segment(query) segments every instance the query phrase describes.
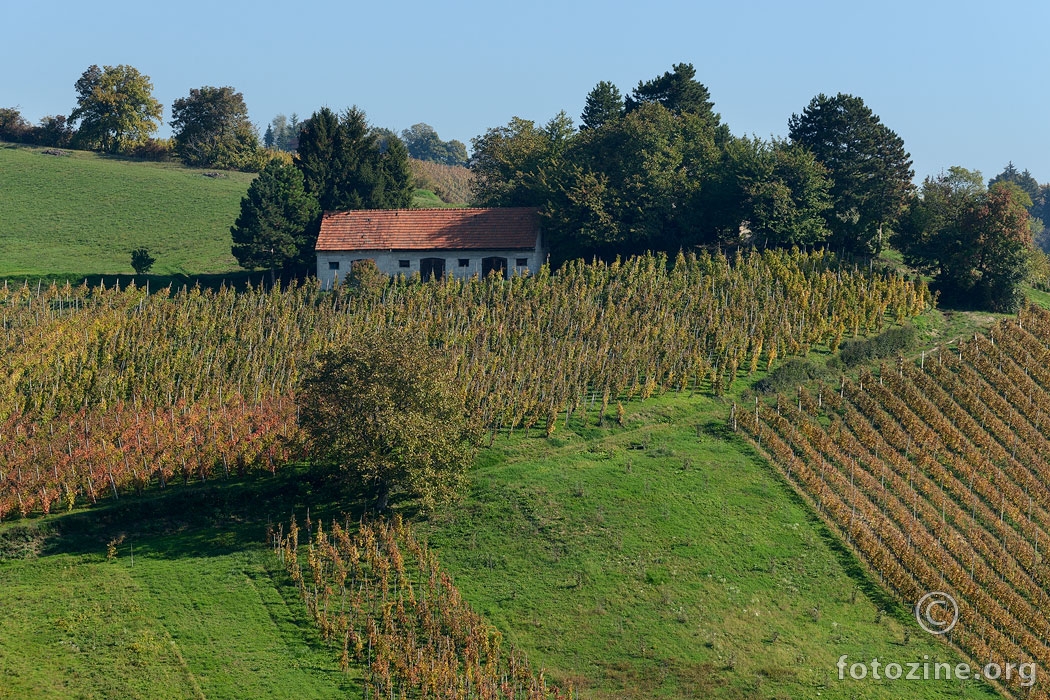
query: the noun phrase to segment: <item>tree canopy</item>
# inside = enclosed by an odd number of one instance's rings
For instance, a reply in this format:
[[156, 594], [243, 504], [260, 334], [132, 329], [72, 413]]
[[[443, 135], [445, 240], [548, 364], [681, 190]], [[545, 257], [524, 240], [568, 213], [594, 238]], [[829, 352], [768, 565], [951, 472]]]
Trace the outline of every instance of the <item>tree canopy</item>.
[[625, 110], [629, 113], [648, 103], [656, 102], [674, 113], [691, 113], [710, 120], [712, 126], [717, 126], [720, 121], [720, 116], [714, 112], [710, 94], [707, 87], [695, 79], [696, 71], [692, 64], [681, 63], [673, 65], [672, 70], [649, 81], [640, 81], [638, 85], [626, 99]]
[[400, 137], [407, 148], [408, 154], [413, 158], [440, 163], [446, 165], [466, 165], [468, 158], [465, 144], [455, 139], [446, 142], [441, 140], [434, 128], [424, 123], [418, 123], [409, 128], [402, 131]]
[[882, 244], [883, 227], [892, 226], [904, 210], [909, 196], [914, 189], [912, 163], [901, 138], [883, 124], [861, 98], [840, 93], [833, 98], [822, 94], [813, 98], [801, 114], [794, 114], [789, 121], [789, 134], [792, 141], [810, 150], [827, 171], [830, 178], [832, 207], [826, 219], [832, 233], [831, 244], [840, 249], [856, 253], [878, 253]]
[[949, 304], [1005, 312], [1016, 311], [1023, 297], [1020, 286], [1027, 276], [1033, 247], [1029, 215], [1026, 208], [1030, 203], [1027, 194], [1011, 182], [997, 182], [989, 189], [985, 189], [979, 172], [955, 167], [935, 178], [926, 178], [918, 195], [914, 196], [894, 238], [894, 243], [902, 252], [905, 262], [921, 271], [934, 274], [942, 299]]
[[172, 126], [175, 152], [187, 165], [252, 171], [259, 170], [264, 165], [255, 128], [249, 120], [247, 107], [241, 93], [228, 86], [220, 88], [206, 86], [192, 89], [187, 97], [175, 100], [172, 106]]
[[92, 64], [76, 82], [77, 106], [70, 115], [69, 122], [80, 122], [77, 139], [81, 145], [109, 153], [127, 152], [142, 144], [158, 129], [162, 114], [162, 105], [152, 95], [153, 88], [150, 78], [131, 66], [125, 65], [99, 67]]
[[455, 389], [454, 368], [423, 339], [402, 331], [384, 331], [352, 337], [343, 347], [323, 354], [303, 381], [301, 391], [301, 424], [306, 431], [314, 455], [337, 466], [351, 483], [364, 487], [374, 497], [377, 510], [385, 510], [391, 497], [419, 498], [426, 509], [457, 495], [473, 457], [478, 435]]
[[371, 208], [403, 208], [410, 206], [412, 193], [411, 176], [407, 162], [407, 152], [395, 135], [381, 141], [369, 126], [364, 112], [353, 107], [340, 116], [325, 106], [302, 123], [294, 162], [303, 174], [306, 191], [316, 198], [322, 211]]
[[755, 241], [768, 245], [808, 245], [822, 243], [829, 235], [825, 217], [830, 201], [828, 172], [804, 146], [733, 137], [715, 112], [706, 88], [695, 80], [695, 71], [690, 64], [677, 64], [671, 72], [639, 84], [624, 106], [616, 86], [602, 81], [588, 94], [579, 132], [563, 112], [543, 126], [519, 117], [474, 139], [471, 162], [475, 200], [486, 206], [535, 206], [541, 210], [553, 262], [596, 255], [607, 258], [650, 250], [675, 251], [702, 245]]

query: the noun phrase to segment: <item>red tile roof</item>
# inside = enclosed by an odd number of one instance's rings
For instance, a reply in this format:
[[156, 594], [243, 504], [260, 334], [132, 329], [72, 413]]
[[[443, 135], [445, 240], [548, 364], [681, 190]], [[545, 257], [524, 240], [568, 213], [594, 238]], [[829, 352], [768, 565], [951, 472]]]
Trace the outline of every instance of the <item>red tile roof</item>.
[[531, 208], [466, 208], [462, 209], [410, 209], [325, 212], [315, 250], [324, 251], [397, 250], [519, 250], [532, 249], [536, 246], [540, 223], [537, 209]]

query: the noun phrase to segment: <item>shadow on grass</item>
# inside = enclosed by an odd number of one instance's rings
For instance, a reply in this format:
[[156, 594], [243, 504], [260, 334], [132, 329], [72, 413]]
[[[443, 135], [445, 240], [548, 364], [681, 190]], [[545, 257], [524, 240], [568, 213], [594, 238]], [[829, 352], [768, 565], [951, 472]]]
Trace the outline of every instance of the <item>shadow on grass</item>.
[[[20, 287], [24, 284], [29, 284], [30, 288], [47, 287], [53, 283], [61, 286], [68, 282], [75, 287], [85, 283], [90, 287], [97, 287], [103, 285], [108, 289], [118, 285], [123, 289], [133, 282], [138, 287], [148, 287], [151, 293], [170, 288], [174, 292], [186, 287], [191, 289], [198, 285], [201, 289], [217, 290], [223, 287], [244, 291], [249, 285], [254, 288], [264, 287], [268, 288], [273, 286], [270, 271], [231, 271], [222, 273], [162, 275], [106, 274], [62, 274], [12, 277], [0, 277], [0, 283]], [[286, 274], [277, 274], [273, 278], [286, 286], [295, 279], [301, 280], [305, 277]]]
[[118, 499], [109, 498], [91, 507], [29, 520], [17, 521], [0, 532], [0, 540], [5, 539], [7, 530], [20, 532], [26, 527], [44, 532], [39, 554], [105, 554], [109, 541], [123, 537], [122, 549], [130, 545], [137, 555], [167, 558], [221, 556], [267, 545], [267, 531], [283, 523], [286, 527], [294, 514], [302, 528], [308, 513], [313, 522], [337, 520], [355, 522], [363, 516], [370, 502], [362, 492], [353, 489], [330, 470], [302, 465], [290, 465], [272, 473], [253, 474], [242, 478], [219, 479], [203, 484], [172, 484], [164, 489], [153, 488], [140, 495], [123, 495]]

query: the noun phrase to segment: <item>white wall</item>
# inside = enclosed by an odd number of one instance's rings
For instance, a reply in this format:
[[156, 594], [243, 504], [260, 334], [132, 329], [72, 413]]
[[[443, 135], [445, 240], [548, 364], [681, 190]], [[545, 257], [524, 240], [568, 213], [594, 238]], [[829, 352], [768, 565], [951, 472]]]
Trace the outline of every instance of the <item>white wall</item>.
[[[420, 271], [420, 261], [424, 258], [440, 258], [445, 260], [445, 274], [463, 278], [468, 278], [475, 274], [480, 276], [482, 271], [482, 259], [488, 257], [501, 257], [507, 259], [507, 271], [509, 275], [520, 274], [526, 271], [537, 271], [545, 260], [543, 254], [534, 250], [515, 251], [499, 250], [457, 250], [453, 251], [317, 251], [317, 276], [323, 288], [327, 290], [346, 277], [351, 265], [355, 260], [372, 259], [380, 270], [390, 275], [404, 274], [407, 278]], [[461, 259], [468, 261], [468, 265], [464, 267], [458, 266]], [[409, 261], [409, 267], [401, 267], [399, 261]], [[332, 269], [330, 263], [338, 263], [338, 269]], [[525, 265], [517, 265], [519, 259], [524, 259]]]

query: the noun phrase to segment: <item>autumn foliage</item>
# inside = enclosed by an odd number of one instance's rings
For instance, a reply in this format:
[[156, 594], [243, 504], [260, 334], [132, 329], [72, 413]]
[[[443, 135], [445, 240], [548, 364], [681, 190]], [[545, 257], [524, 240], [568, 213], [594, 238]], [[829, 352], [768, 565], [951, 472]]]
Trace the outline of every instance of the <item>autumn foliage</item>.
[[[774, 405], [735, 406], [731, 422], [777, 465], [784, 475], [886, 584], [910, 605], [930, 590], [946, 591], [960, 603], [961, 617], [949, 640], [981, 664], [1035, 661], [1040, 667], [1050, 665], [1050, 616], [1050, 571], [1045, 560], [1050, 541], [1050, 497], [1045, 486], [1050, 478], [1050, 440], [1045, 436], [1050, 416], [1050, 371], [1045, 364], [1050, 340], [1050, 312], [1027, 306], [1017, 318], [1004, 320], [988, 331], [882, 367], [878, 373], [863, 372], [857, 381], [808, 390], [800, 386], [795, 397], [778, 397]], [[1046, 691], [1037, 687], [1024, 697], [1047, 698]]]

